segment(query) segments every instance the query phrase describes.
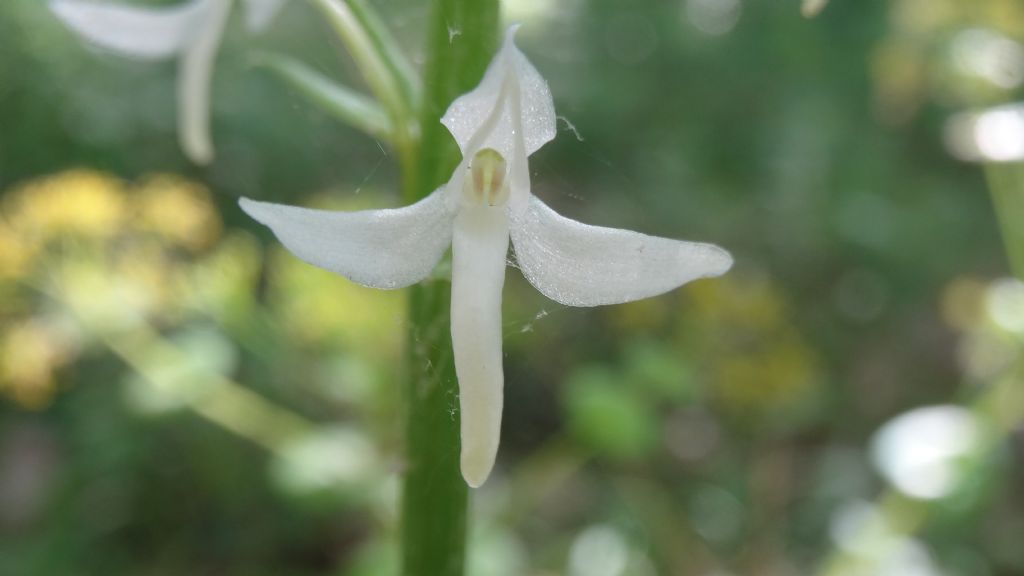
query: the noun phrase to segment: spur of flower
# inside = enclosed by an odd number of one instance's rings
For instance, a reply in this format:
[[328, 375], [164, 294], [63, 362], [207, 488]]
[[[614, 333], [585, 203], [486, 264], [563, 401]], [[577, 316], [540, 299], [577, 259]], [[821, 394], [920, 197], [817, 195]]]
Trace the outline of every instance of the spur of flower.
[[622, 303], [661, 294], [695, 279], [723, 275], [733, 264], [729, 253], [714, 245], [654, 237], [631, 231], [586, 225], [559, 215], [531, 193], [528, 157], [557, 134], [554, 104], [546, 82], [514, 43], [514, 26], [477, 87], [453, 101], [442, 119], [464, 156], [447, 183], [419, 202], [403, 208], [354, 212], [322, 211], [241, 199], [241, 208], [269, 228], [296, 257], [368, 287], [396, 290], [424, 279], [452, 246], [451, 332], [459, 390], [462, 475], [470, 486], [479, 487], [491, 472], [498, 448], [503, 401], [501, 306], [507, 254], [511, 242], [517, 264], [530, 283], [551, 300], [573, 307]]
[[[181, 147], [190, 160], [199, 164], [206, 164], [213, 160], [214, 152], [209, 126], [210, 87], [215, 57], [234, 0], [190, 0], [179, 5], [159, 7], [140, 7], [90, 0], [50, 0], [49, 8], [66, 26], [92, 45], [128, 58], [143, 60], [162, 60], [177, 57], [179, 62], [178, 93], [178, 131]], [[246, 25], [253, 33], [265, 29], [286, 0], [245, 0]]]

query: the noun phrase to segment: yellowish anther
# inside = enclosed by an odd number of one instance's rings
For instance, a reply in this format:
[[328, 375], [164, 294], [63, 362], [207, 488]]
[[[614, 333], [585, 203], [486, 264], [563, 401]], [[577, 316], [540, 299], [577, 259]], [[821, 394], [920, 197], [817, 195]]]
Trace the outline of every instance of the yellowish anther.
[[504, 204], [508, 198], [508, 189], [506, 181], [507, 165], [505, 160], [500, 153], [493, 149], [487, 148], [478, 151], [471, 160], [469, 177], [464, 180], [464, 196], [472, 203], [499, 206]]

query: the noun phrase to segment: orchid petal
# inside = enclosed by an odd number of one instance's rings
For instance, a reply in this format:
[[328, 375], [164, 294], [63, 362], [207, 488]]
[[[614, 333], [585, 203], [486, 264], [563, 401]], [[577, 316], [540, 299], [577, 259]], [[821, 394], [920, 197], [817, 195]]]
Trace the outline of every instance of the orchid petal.
[[[507, 33], [502, 48], [490, 63], [480, 84], [473, 90], [457, 98], [449, 107], [441, 121], [449, 130], [457, 142], [464, 157], [471, 157], [478, 149], [493, 148], [507, 158], [511, 158], [515, 148], [514, 140], [520, 127], [527, 154], [531, 154], [556, 136], [556, 120], [552, 95], [545, 80], [514, 44], [515, 27], [511, 27]], [[517, 88], [522, 113], [514, 117], [508, 92]], [[518, 82], [507, 82], [508, 74], [514, 75]]]
[[245, 0], [245, 8], [246, 6], [245, 19], [246, 25], [250, 32], [261, 32], [267, 28], [280, 9], [283, 7], [285, 0]]
[[403, 208], [352, 212], [325, 211], [240, 199], [240, 207], [253, 218], [270, 228], [290, 252], [308, 263], [342, 275], [356, 283], [373, 288], [396, 289], [413, 284], [426, 277], [441, 258], [451, 242], [453, 213], [447, 208], [443, 194], [439, 190], [417, 203]]
[[213, 66], [220, 40], [229, 15], [231, 4], [230, 0], [207, 0], [208, 7], [194, 39], [190, 41], [181, 57], [178, 87], [178, 123], [180, 144], [189, 158], [198, 164], [207, 164], [213, 159], [214, 153], [210, 128], [210, 95]]
[[49, 4], [50, 10], [69, 28], [95, 46], [106, 49], [127, 57], [151, 60], [167, 58], [179, 53], [189, 41], [203, 18], [208, 0], [198, 0], [173, 7], [132, 7], [86, 0], [52, 0]]
[[563, 217], [535, 197], [531, 197], [530, 205], [526, 211], [512, 220], [511, 235], [517, 261], [525, 277], [544, 295], [560, 303], [571, 306], [592, 306], [627, 302], [661, 294], [695, 279], [718, 276], [729, 270], [733, 261], [728, 252], [714, 245], [660, 238], [626, 230], [591, 226]]
[[478, 487], [487, 479], [493, 467], [499, 443], [503, 402], [503, 386], [501, 305], [509, 237], [507, 216], [503, 207], [471, 206], [461, 210], [455, 220], [453, 243], [451, 331], [459, 393], [461, 421], [461, 468], [464, 479], [471, 487]]

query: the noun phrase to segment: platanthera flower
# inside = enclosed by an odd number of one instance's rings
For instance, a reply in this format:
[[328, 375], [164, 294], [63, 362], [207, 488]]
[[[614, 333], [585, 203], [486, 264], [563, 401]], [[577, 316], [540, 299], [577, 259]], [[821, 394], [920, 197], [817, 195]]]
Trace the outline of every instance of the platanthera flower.
[[552, 97], [546, 82], [514, 44], [512, 28], [477, 88], [453, 101], [442, 120], [457, 142], [464, 156], [448, 182], [421, 201], [405, 208], [356, 212], [328, 212], [241, 199], [241, 207], [255, 219], [271, 228], [286, 248], [301, 259], [369, 287], [393, 289], [411, 285], [426, 277], [452, 245], [451, 330], [459, 388], [461, 424], [461, 471], [468, 484], [477, 488], [489, 476], [498, 448], [503, 401], [501, 306], [507, 252], [511, 238], [517, 264], [529, 281], [546, 296], [568, 306], [591, 306], [626, 302], [661, 294], [694, 279], [721, 275], [731, 267], [732, 257], [714, 245], [657, 238], [631, 231], [591, 226], [560, 216], [531, 193], [527, 157], [556, 136], [556, 120]]
[[[193, 162], [205, 165], [213, 159], [214, 153], [209, 126], [210, 87], [213, 64], [228, 17], [233, 0], [192, 0], [180, 5], [168, 7], [138, 7], [87, 0], [50, 0], [50, 9], [65, 25], [91, 44], [126, 57], [143, 60], [160, 60], [177, 57], [179, 62], [178, 95], [178, 132], [182, 149]], [[253, 33], [264, 30], [286, 0], [245, 0], [247, 26]]]

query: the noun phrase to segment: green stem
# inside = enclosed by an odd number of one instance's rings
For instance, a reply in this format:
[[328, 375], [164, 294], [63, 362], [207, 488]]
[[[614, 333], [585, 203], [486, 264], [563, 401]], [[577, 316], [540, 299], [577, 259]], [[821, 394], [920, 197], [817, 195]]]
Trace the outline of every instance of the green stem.
[[434, 0], [428, 47], [420, 125], [422, 146], [419, 160], [418, 181], [407, 201], [424, 197], [447, 180], [458, 161], [458, 149], [446, 128], [439, 121], [450, 103], [458, 96], [473, 88], [480, 80], [487, 65], [497, 48], [499, 40], [498, 28], [499, 6], [497, 0]]
[[372, 37], [347, 2], [340, 0], [313, 0], [337, 35], [345, 45], [371, 90], [395, 121], [402, 119], [407, 122], [410, 111], [402, 97], [399, 85]]
[[403, 77], [405, 65], [397, 64], [397, 47], [369, 7], [363, 3], [338, 0], [311, 0], [321, 11], [329, 24], [345, 45], [371, 90], [391, 119], [393, 127], [392, 143], [397, 153], [402, 174], [410, 174], [414, 172], [417, 161], [416, 151], [419, 135], [415, 125], [415, 109], [407, 97], [402, 84], [413, 81], [407, 76]]
[[[461, 576], [464, 571], [467, 524], [467, 488], [459, 469], [458, 387], [454, 371], [449, 324], [450, 308], [450, 282], [436, 281], [415, 285], [410, 292], [409, 373], [406, 439], [407, 467], [402, 497], [402, 559], [404, 576]], [[403, 196], [407, 203], [423, 198], [448, 179], [459, 158], [455, 143], [439, 121], [450, 102], [477, 84], [498, 44], [498, 0], [434, 0], [420, 120], [421, 134], [418, 164], [410, 171], [403, 165]]]
[[289, 57], [271, 53], [255, 53], [252, 59], [254, 65], [265, 67], [324, 111], [348, 125], [361, 130], [373, 137], [391, 144], [394, 139], [394, 129], [391, 119], [374, 100], [342, 85], [335, 83], [298, 60]]
[[111, 351], [139, 374], [155, 391], [172, 396], [199, 415], [213, 423], [273, 452], [279, 451], [296, 439], [313, 433], [315, 426], [303, 417], [270, 401], [246, 387], [220, 374], [199, 372], [188, 377], [201, 380], [200, 394], [176, 388], [173, 381], [168, 378], [168, 367], [180, 367], [190, 365], [185, 352], [164, 338], [147, 323], [131, 323], [126, 326], [119, 326], [117, 321], [106, 320], [92, 312], [77, 298], [64, 291], [27, 281], [26, 286], [44, 295], [63, 308]]
[[1011, 270], [1017, 278], [1024, 279], [1024, 167], [1016, 163], [985, 165], [984, 170], [1009, 261]]
[[313, 433], [316, 426], [299, 415], [279, 406], [246, 387], [218, 374], [198, 374], [192, 377], [201, 381], [202, 393], [197, 394], [177, 389], [165, 376], [167, 366], [183, 366], [189, 364], [182, 351], [147, 327], [140, 326], [127, 333], [112, 333], [99, 328], [93, 332], [112, 351], [136, 371], [155, 390], [181, 400], [184, 405], [211, 422], [272, 452], [278, 452], [295, 440]]
[[346, 0], [356, 18], [362, 23], [366, 31], [376, 46], [382, 58], [389, 68], [399, 88], [408, 108], [412, 110], [417, 110], [419, 106], [419, 79], [411, 64], [399, 45], [383, 22], [371, 6], [364, 0]]
[[458, 389], [455, 375], [448, 321], [450, 292], [448, 282], [436, 281], [412, 287], [410, 298], [410, 336], [408, 356], [410, 367], [407, 398], [406, 461], [407, 466], [402, 499], [402, 549], [403, 575], [408, 576], [460, 576], [463, 572], [467, 526], [467, 487], [459, 472], [459, 451]]

